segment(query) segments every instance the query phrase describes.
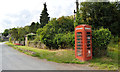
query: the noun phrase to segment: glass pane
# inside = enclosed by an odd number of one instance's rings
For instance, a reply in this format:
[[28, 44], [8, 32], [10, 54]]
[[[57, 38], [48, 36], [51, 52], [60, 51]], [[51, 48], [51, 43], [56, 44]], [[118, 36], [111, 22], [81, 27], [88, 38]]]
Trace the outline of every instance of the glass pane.
[[87, 38], [87, 40], [90, 40], [90, 38]]
[[76, 36], [79, 37], [81, 37], [81, 35]]
[[87, 32], [87, 34], [90, 34], [90, 32]]
[[90, 44], [88, 44], [87, 47], [90, 47]]
[[79, 53], [81, 51], [76, 51]]
[[82, 42], [78, 42], [76, 43], [80, 43]]
[[78, 45], [76, 46], [80, 46], [82, 45]]
[[76, 39], [79, 40], [81, 39]]
[[90, 48], [86, 48], [89, 50], [90, 50]]
[[90, 41], [87, 41], [87, 43], [90, 43]]
[[87, 35], [87, 37], [90, 37], [90, 35]]
[[82, 48], [78, 48], [76, 49], [80, 49]]
[[78, 56], [83, 56], [80, 54], [78, 54]]
[[82, 32], [77, 32], [77, 34], [82, 34]]

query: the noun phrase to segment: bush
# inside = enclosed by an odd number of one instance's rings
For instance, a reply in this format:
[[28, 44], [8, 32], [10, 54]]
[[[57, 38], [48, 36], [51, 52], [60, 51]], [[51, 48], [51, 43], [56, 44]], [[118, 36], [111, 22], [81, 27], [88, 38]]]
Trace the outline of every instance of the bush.
[[93, 36], [92, 40], [93, 52], [93, 56], [102, 56], [107, 54], [107, 45], [109, 44], [111, 37], [111, 31], [110, 33], [109, 29], [106, 29], [102, 28], [98, 30], [94, 30], [92, 33], [92, 38]]
[[63, 34], [56, 34], [53, 41], [54, 44], [57, 45], [58, 48], [62, 48], [62, 49], [70, 47], [73, 47], [74, 45], [74, 33], [68, 32], [67, 34], [61, 33]]
[[10, 42], [12, 42], [12, 38], [10, 36], [9, 41]]
[[[73, 39], [71, 39], [73, 37], [72, 33], [69, 32], [75, 31], [74, 30], [73, 19], [71, 19], [68, 17], [61, 17], [58, 19], [54, 18], [50, 21], [48, 21], [50, 22], [43, 27], [44, 28], [39, 28], [36, 33], [40, 36], [40, 41], [45, 44], [45, 45], [51, 49], [56, 49], [66, 47], [64, 46], [66, 43], [67, 42], [67, 45], [69, 42], [69, 45], [73, 45], [71, 43]], [[68, 40], [66, 41], [64, 40]], [[66, 35], [68, 36], [65, 36]], [[69, 39], [70, 38], [70, 41]]]

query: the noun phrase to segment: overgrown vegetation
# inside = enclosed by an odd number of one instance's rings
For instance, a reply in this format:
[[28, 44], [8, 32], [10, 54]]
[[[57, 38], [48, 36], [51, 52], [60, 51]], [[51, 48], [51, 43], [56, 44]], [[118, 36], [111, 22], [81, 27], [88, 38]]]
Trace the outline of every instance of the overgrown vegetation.
[[95, 58], [95, 56], [92, 60], [88, 61], [92, 64], [89, 65], [92, 67], [98, 67], [100, 69], [106, 70], [104, 69], [113, 70], [118, 70], [120, 67], [119, 63], [120, 64], [119, 62], [120, 58], [119, 56], [120, 54], [118, 47], [118, 36], [113, 36], [112, 35], [111, 40], [108, 46], [107, 47], [107, 55], [100, 57]]
[[92, 33], [92, 44], [93, 52], [93, 56], [98, 57], [103, 56], [107, 54], [107, 45], [109, 44], [111, 37], [111, 31], [110, 33], [109, 29], [100, 28], [99, 30], [94, 30]]
[[111, 2], [113, 3], [107, 2], [83, 2], [82, 1], [81, 6], [80, 10], [82, 11], [82, 16], [83, 20], [89, 24], [90, 25], [92, 25], [92, 28], [95, 29], [101, 28], [102, 25], [104, 28], [109, 28], [109, 29], [113, 35], [118, 35], [119, 31], [120, 32], [119, 28], [120, 26], [119, 22], [120, 24], [120, 19], [119, 21], [120, 17], [120, 6], [119, 2]]
[[52, 61], [60, 63], [74, 63], [79, 64], [83, 64], [86, 62], [81, 62], [77, 59], [76, 59], [74, 54], [74, 50], [51, 50], [39, 49], [25, 46], [18, 46], [11, 43], [6, 43], [7, 45], [13, 47], [21, 52], [22, 52], [29, 55], [36, 57], [39, 57], [41, 59], [47, 59], [48, 61]]
[[[31, 33], [31, 32], [36, 34], [36, 36], [33, 42], [41, 41], [43, 43], [49, 48], [47, 49], [64, 49], [69, 48], [74, 49], [74, 27], [77, 27], [75, 26], [83, 24], [85, 23], [92, 26], [92, 33], [93, 38], [92, 42], [93, 50], [93, 56], [94, 54], [93, 60], [89, 61], [91, 64], [91, 66], [97, 66], [102, 69], [117, 69], [118, 52], [117, 47], [118, 49], [118, 36], [120, 32], [119, 26], [120, 20], [120, 4], [117, 2], [109, 3], [111, 2], [97, 2], [91, 3], [93, 2], [82, 2], [81, 4], [81, 8], [77, 10], [75, 22], [73, 16], [64, 16], [57, 18], [53, 18], [49, 21], [48, 21], [49, 19], [46, 7], [46, 4], [44, 4], [44, 9], [40, 17], [41, 19], [40, 24], [37, 22], [32, 22], [30, 26], [26, 26], [22, 28], [14, 28], [7, 30], [5, 30], [4, 35], [8, 34], [9, 33], [14, 40], [18, 40], [20, 41], [24, 40], [24, 36], [29, 33]], [[67, 52], [69, 51], [51, 52], [52, 51], [34, 49], [29, 47], [21, 46], [13, 46], [16, 48], [18, 47], [18, 51], [19, 50], [31, 55], [29, 52], [25, 52], [27, 50], [33, 51], [36, 53], [32, 56], [37, 56], [41, 58], [45, 58], [52, 61], [59, 62], [69, 63], [73, 61], [73, 63], [76, 63], [78, 61], [73, 54], [74, 54], [74, 51]], [[20, 49], [24, 49], [22, 50]], [[60, 52], [60, 56], [59, 55]], [[75, 58], [75, 62], [74, 60]], [[101, 28], [102, 27], [104, 28]], [[66, 54], [67, 53], [69, 54]], [[69, 55], [70, 54], [72, 55]], [[48, 56], [49, 55], [51, 56]], [[59, 59], [60, 58], [60, 61]], [[24, 50], [25, 49], [25, 51]]]
[[63, 17], [65, 16], [61, 17], [57, 19], [55, 19], [55, 18], [50, 21], [49, 22], [47, 25], [42, 28], [38, 29], [37, 32], [37, 33], [40, 37], [40, 41], [42, 42], [51, 49], [56, 49], [65, 47], [64, 48], [68, 45], [68, 46], [72, 45], [70, 46], [74, 45], [72, 44], [72, 40], [74, 39], [73, 33], [74, 35], [73, 31], [74, 31], [73, 19], [72, 19], [68, 17]]

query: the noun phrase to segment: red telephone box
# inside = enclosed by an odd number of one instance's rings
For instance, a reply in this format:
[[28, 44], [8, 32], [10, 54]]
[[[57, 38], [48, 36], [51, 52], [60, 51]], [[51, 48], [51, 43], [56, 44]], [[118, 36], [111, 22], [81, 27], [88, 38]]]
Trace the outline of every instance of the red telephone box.
[[87, 25], [78, 25], [75, 29], [75, 54], [76, 58], [80, 59], [80, 60], [84, 61], [92, 59], [92, 33], [91, 26]]

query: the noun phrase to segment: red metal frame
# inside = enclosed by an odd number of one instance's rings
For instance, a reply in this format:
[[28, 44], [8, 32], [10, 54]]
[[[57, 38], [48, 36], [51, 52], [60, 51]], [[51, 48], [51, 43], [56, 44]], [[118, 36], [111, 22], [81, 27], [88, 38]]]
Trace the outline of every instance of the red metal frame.
[[78, 25], [75, 29], [75, 54], [76, 58], [80, 59], [80, 60], [84, 61], [92, 59], [92, 31], [91, 26], [87, 25]]

